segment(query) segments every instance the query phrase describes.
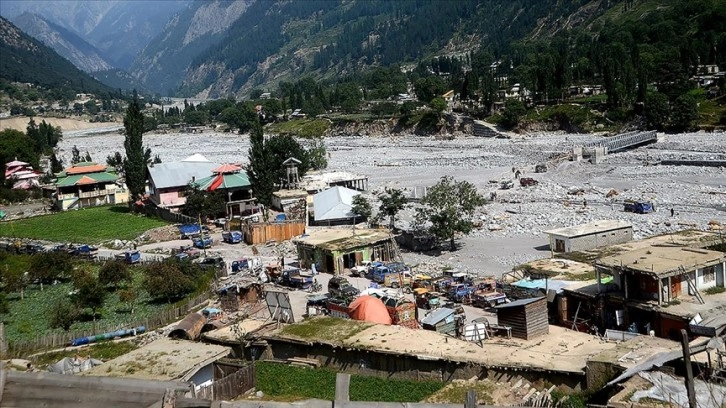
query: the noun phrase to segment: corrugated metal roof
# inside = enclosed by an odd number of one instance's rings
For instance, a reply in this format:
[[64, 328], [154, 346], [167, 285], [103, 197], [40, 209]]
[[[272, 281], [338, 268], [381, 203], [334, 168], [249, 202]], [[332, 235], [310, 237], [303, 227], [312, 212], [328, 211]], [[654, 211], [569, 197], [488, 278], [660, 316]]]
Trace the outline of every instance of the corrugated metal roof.
[[421, 324], [434, 325], [447, 317], [455, 312], [455, 310], [448, 308], [443, 308], [443, 307], [435, 310], [421, 320]]
[[63, 187], [70, 186], [78, 184], [91, 184], [88, 179], [92, 179], [95, 183], [111, 182], [115, 182], [119, 177], [115, 174], [104, 172], [98, 172], [100, 173], [79, 174], [63, 177], [58, 178], [56, 183], [57, 187]]
[[360, 192], [340, 186], [337, 186], [318, 193], [313, 196], [314, 214], [315, 221], [350, 218], [354, 216], [351, 210], [353, 197], [360, 194]]
[[505, 304], [497, 306], [496, 309], [501, 309], [513, 307], [524, 306], [533, 303], [542, 299], [545, 299], [545, 297], [536, 297], [538, 298], [533, 298], [521, 299]]
[[[251, 186], [249, 179], [246, 173], [242, 172], [238, 173], [224, 174], [222, 176], [223, 179], [222, 184], [214, 189], [225, 189], [246, 187]], [[202, 179], [198, 179], [196, 184], [198, 185], [200, 189], [205, 190], [211, 185], [218, 176], [219, 175], [213, 175]]]
[[148, 167], [150, 178], [154, 187], [158, 189], [163, 188], [186, 186], [193, 178], [200, 179], [207, 177], [211, 174], [213, 169], [219, 166], [219, 164], [206, 161], [185, 161], [179, 162], [172, 162], [155, 164], [153, 167]]

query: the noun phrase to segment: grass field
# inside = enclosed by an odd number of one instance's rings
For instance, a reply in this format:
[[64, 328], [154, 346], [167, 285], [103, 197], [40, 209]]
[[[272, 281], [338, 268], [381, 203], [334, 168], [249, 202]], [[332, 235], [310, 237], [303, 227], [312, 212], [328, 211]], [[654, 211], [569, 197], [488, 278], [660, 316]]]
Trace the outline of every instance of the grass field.
[[[336, 371], [331, 369], [321, 368], [305, 368], [269, 362], [257, 362], [256, 367], [256, 380], [257, 388], [276, 401], [293, 401], [311, 398], [334, 400]], [[405, 402], [416, 402], [424, 400], [439, 390], [444, 386], [443, 382], [433, 381], [411, 381], [356, 375], [352, 375], [350, 383], [350, 400], [355, 401]]]
[[[9, 313], [1, 318], [5, 325], [5, 331], [6, 339], [10, 342], [20, 342], [47, 334], [53, 331], [50, 326], [52, 312], [59, 301], [69, 298], [69, 292], [73, 289], [71, 283], [61, 283], [54, 285], [44, 285], [42, 292], [39, 285], [30, 284], [25, 290], [23, 300], [17, 292], [9, 296]], [[133, 286], [138, 296], [136, 301], [133, 315], [129, 313], [128, 306], [119, 301], [118, 293], [109, 293], [105, 299], [104, 306], [98, 310], [100, 317], [96, 319], [97, 328], [138, 321], [156, 314], [169, 305], [150, 302], [150, 297], [143, 287], [143, 275], [139, 268], [133, 268]], [[75, 322], [71, 327], [71, 331], [84, 330], [89, 330], [93, 328], [93, 321], [89, 319], [85, 321]]]
[[61, 242], [69, 242], [95, 244], [113, 239], [131, 240], [147, 230], [169, 224], [162, 220], [130, 213], [127, 206], [102, 206], [53, 214], [0, 223], [0, 237], [40, 239]]

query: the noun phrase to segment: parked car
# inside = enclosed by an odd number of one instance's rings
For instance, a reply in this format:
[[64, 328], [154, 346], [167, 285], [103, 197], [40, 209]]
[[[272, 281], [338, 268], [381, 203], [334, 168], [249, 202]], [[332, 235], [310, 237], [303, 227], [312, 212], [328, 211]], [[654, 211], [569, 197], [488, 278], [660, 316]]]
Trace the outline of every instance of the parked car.
[[351, 268], [350, 272], [351, 276], [356, 277], [361, 277], [366, 275], [371, 266], [371, 261], [364, 261], [360, 264], [362, 265], [357, 265]]
[[330, 296], [337, 297], [355, 297], [360, 293], [358, 289], [353, 286], [345, 277], [339, 276], [335, 276], [330, 279], [328, 286], [328, 291]]
[[210, 248], [213, 244], [213, 239], [211, 236], [204, 234], [206, 235], [197, 235], [192, 238], [192, 242], [194, 247], [199, 249]]
[[226, 231], [222, 233], [222, 237], [223, 241], [230, 244], [234, 244], [242, 242], [243, 236], [241, 231]]
[[212, 257], [200, 258], [194, 261], [200, 266], [205, 269], [210, 268], [215, 268], [221, 270], [226, 270], [226, 264], [222, 257], [216, 256], [217, 257]]

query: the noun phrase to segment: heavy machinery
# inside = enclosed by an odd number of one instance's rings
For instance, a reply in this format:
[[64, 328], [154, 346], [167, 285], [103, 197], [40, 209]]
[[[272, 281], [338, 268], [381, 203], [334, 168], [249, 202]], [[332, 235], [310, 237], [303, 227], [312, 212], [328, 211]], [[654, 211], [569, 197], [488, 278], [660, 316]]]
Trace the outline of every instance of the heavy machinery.
[[631, 200], [626, 200], [624, 203], [624, 212], [631, 212], [641, 214], [652, 213], [655, 209], [654, 205], [650, 202], [643, 202]]

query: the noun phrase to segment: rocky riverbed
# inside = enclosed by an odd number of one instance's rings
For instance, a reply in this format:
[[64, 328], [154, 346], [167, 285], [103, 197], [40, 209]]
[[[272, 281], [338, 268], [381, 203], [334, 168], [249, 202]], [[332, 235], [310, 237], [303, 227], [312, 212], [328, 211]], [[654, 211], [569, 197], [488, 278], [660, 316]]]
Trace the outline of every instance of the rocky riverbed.
[[[637, 238], [688, 228], [707, 229], [712, 219], [726, 224], [726, 170], [722, 167], [664, 166], [656, 163], [663, 159], [722, 160], [726, 157], [726, 134], [700, 132], [660, 136], [657, 143], [630, 151], [610, 155], [600, 164], [555, 160], [561, 154], [570, 150], [573, 145], [594, 140], [600, 136], [557, 133], [536, 133], [505, 139], [460, 137], [448, 140], [410, 135], [387, 137], [339, 135], [325, 138], [330, 153], [329, 170], [359, 173], [369, 177], [370, 197], [387, 187], [408, 189], [433, 185], [444, 175], [473, 182], [487, 198], [496, 192], [496, 199], [477, 214], [479, 228], [459, 241], [461, 245], [457, 251], [428, 255], [405, 253], [404, 257], [409, 262], [436, 268], [447, 266], [484, 273], [502, 273], [521, 263], [549, 255], [545, 230], [603, 219], [625, 220], [632, 223]], [[197, 152], [216, 162], [246, 163], [249, 140], [248, 135], [208, 132], [201, 134], [173, 133], [144, 135], [144, 142], [165, 161], [179, 160]], [[117, 133], [102, 134], [83, 131], [66, 133], [60, 146], [61, 152], [68, 159], [73, 145], [100, 161], [115, 150], [123, 151], [123, 137]], [[658, 210], [654, 213], [644, 215], [622, 212], [623, 199], [653, 200]], [[540, 182], [536, 186], [522, 187], [517, 183], [509, 190], [499, 190], [499, 182], [507, 179], [514, 180], [513, 167]], [[414, 212], [412, 207], [402, 212], [398, 225], [405, 226], [412, 220]], [[534, 166], [539, 163], [548, 163], [548, 172], [534, 174]]]

